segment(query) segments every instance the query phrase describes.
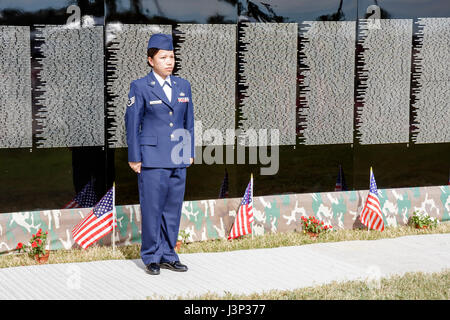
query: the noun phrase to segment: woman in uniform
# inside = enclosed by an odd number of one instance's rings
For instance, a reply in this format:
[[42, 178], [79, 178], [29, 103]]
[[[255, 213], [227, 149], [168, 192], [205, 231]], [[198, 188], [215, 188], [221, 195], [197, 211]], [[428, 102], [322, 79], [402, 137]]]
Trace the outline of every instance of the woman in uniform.
[[178, 236], [180, 220], [185, 188], [186, 168], [192, 164], [194, 159], [194, 115], [190, 84], [187, 80], [171, 75], [175, 64], [172, 36], [165, 34], [155, 34], [150, 37], [147, 50], [148, 64], [154, 69], [143, 78], [132, 81], [130, 88], [125, 116], [129, 167], [138, 174], [139, 195], [142, 221], [142, 238], [141, 257], [149, 274], [158, 275], [161, 268], [177, 271], [187, 271], [187, 266], [181, 263], [174, 249]]

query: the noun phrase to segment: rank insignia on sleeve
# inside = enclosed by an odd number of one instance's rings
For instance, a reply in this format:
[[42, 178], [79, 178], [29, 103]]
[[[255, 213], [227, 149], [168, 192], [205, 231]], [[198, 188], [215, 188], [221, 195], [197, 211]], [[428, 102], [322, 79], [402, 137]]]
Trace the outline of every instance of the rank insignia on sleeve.
[[128, 100], [127, 105], [129, 107], [133, 105], [135, 101], [135, 96], [132, 97]]

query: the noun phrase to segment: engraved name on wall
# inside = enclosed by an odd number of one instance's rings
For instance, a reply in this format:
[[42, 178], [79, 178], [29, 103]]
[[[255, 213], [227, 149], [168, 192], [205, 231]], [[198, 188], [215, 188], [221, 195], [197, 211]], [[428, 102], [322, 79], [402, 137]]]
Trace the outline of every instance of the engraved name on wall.
[[39, 94], [37, 105], [38, 109], [36, 120], [38, 125], [36, 137], [39, 139], [37, 143], [38, 148], [89, 146], [104, 146], [104, 103], [103, 26], [78, 27], [51, 25], [38, 25], [37, 30], [36, 40], [43, 41], [38, 48], [43, 57], [37, 59], [40, 64], [38, 77], [40, 82], [35, 91]]
[[111, 121], [108, 131], [109, 135], [108, 140], [108, 145], [113, 148], [127, 147], [124, 119], [130, 86], [132, 81], [145, 76], [152, 70], [147, 64], [147, 46], [150, 36], [155, 33], [161, 33], [172, 34], [171, 26], [163, 25], [135, 25], [116, 23], [106, 25], [106, 43], [109, 54], [109, 58], [107, 62], [109, 72], [107, 80], [107, 88], [110, 98], [107, 102], [107, 113]]
[[381, 19], [377, 21], [379, 27], [367, 19], [360, 19], [360, 33], [362, 37], [359, 42], [364, 50], [358, 54], [364, 64], [358, 71], [360, 74], [361, 84], [358, 89], [356, 100], [364, 105], [357, 108], [357, 137], [362, 144], [409, 143], [410, 86], [411, 66], [412, 20], [408, 19]]
[[241, 109], [242, 119], [238, 127], [243, 130], [244, 144], [250, 146], [262, 146], [270, 144], [270, 137], [266, 141], [256, 141], [253, 135], [247, 134], [247, 130], [274, 129], [279, 129], [279, 145], [296, 145], [296, 92], [298, 23], [243, 23], [243, 37], [238, 40], [244, 43], [244, 51], [239, 53], [243, 56], [243, 61], [239, 68], [242, 78], [242, 84], [247, 87], [242, 93], [243, 99]]
[[415, 108], [413, 117], [416, 128], [413, 132], [412, 139], [415, 143], [441, 143], [450, 142], [450, 28], [450, 18], [419, 18], [417, 22], [419, 29], [416, 35], [420, 43], [417, 54], [415, 54], [415, 61], [418, 72], [413, 75], [413, 81], [417, 84], [417, 88], [414, 88], [415, 102], [413, 106]]
[[0, 148], [19, 148], [32, 147], [32, 119], [31, 96], [31, 73], [30, 50], [30, 27], [26, 26], [0, 26], [0, 73], [1, 77], [0, 86]]
[[[219, 131], [222, 136], [222, 140], [216, 139], [201, 142], [201, 135], [195, 135], [196, 145], [208, 144], [217, 145], [230, 144], [226, 139], [226, 129], [235, 129], [235, 105], [236, 25], [232, 24], [181, 24], [176, 30], [181, 32], [180, 37], [181, 42], [177, 51], [177, 59], [180, 65], [180, 69], [177, 75], [186, 79], [190, 82], [192, 90], [192, 97], [194, 104], [194, 114], [196, 122], [201, 121], [202, 131], [214, 129]], [[234, 145], [234, 139], [230, 142]]]
[[303, 80], [300, 91], [300, 125], [306, 127], [299, 132], [303, 134], [304, 144], [309, 145], [353, 143], [354, 83], [355, 45], [355, 31], [356, 23], [352, 21], [305, 21], [303, 28], [301, 58], [302, 64], [307, 65], [306, 69], [300, 67]]

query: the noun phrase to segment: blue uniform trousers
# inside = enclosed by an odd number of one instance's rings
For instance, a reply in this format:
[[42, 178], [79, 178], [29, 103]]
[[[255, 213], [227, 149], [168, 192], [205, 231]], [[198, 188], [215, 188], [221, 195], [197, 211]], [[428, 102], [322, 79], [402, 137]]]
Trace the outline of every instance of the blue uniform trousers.
[[142, 235], [141, 258], [145, 264], [175, 261], [179, 260], [178, 256], [174, 249], [178, 236], [181, 215], [181, 211], [184, 198], [186, 174], [186, 168], [150, 168], [142, 167], [141, 172], [138, 176], [139, 194], [141, 211]]

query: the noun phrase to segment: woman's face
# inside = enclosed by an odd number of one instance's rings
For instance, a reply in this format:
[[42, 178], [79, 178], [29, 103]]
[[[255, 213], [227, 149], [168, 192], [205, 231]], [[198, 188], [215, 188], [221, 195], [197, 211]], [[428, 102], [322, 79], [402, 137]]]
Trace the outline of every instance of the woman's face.
[[153, 58], [149, 57], [148, 56], [148, 60], [154, 71], [164, 79], [169, 75], [172, 73], [174, 66], [175, 61], [174, 57], [174, 53], [173, 51], [163, 50], [159, 50], [156, 55], [155, 54]]

